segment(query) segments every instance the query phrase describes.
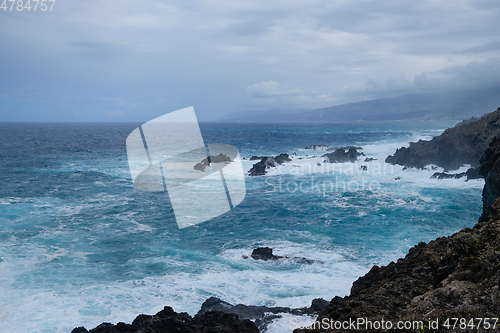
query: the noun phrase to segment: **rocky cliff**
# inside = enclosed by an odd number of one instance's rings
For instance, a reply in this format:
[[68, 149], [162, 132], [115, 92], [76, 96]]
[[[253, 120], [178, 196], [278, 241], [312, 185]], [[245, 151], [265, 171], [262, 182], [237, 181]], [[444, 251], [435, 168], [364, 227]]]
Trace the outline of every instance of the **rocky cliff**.
[[464, 122], [446, 130], [440, 135], [429, 141], [425, 141], [421, 140], [415, 143], [411, 143], [408, 148], [404, 147], [396, 150], [395, 154], [386, 158], [387, 163], [402, 165], [407, 167], [423, 168], [431, 163], [441, 167], [446, 171], [455, 170], [467, 163], [473, 167], [478, 167], [481, 155], [495, 136], [500, 137], [500, 107], [494, 112], [487, 114], [478, 120], [470, 122]]
[[484, 178], [485, 176], [485, 185], [483, 189], [483, 213], [479, 221], [484, 221], [488, 219], [489, 215], [493, 212], [491, 208], [495, 199], [500, 197], [500, 136], [494, 138], [483, 154], [480, 161], [481, 165], [479, 171]]
[[[479, 222], [472, 228], [466, 228], [449, 237], [442, 237], [428, 243], [421, 243], [410, 249], [406, 256], [383, 267], [374, 266], [367, 274], [354, 282], [349, 296], [333, 298], [320, 314], [317, 321], [322, 322], [357, 320], [357, 318], [367, 318], [373, 321], [383, 319], [395, 322], [408, 319], [421, 320], [425, 323], [430, 319], [440, 318], [441, 330], [446, 318], [467, 318], [467, 323], [472, 318], [498, 318], [500, 313], [500, 139], [495, 138], [485, 151], [480, 160], [481, 164], [480, 170], [485, 178], [484, 199], [484, 212]], [[491, 331], [485, 328], [492, 322], [478, 327], [455, 328], [457, 332], [469, 332]], [[317, 332], [327, 332], [318, 326], [316, 330], [306, 330], [296, 329], [294, 333]]]

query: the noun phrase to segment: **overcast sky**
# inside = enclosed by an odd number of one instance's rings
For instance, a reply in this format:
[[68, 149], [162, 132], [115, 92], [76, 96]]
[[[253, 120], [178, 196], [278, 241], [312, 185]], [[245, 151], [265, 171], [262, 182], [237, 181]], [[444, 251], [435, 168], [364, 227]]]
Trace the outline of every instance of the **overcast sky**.
[[166, 113], [193, 105], [200, 121], [214, 119], [224, 114], [256, 109], [281, 108], [317, 108], [370, 99], [446, 89], [483, 88], [500, 84], [500, 0], [385, 0], [381, 1], [313, 0], [302, 1], [288, 0], [244, 0], [222, 1], [218, 0], [180, 1], [56, 0], [51, 11], [21, 11], [0, 9], [0, 121], [146, 121]]

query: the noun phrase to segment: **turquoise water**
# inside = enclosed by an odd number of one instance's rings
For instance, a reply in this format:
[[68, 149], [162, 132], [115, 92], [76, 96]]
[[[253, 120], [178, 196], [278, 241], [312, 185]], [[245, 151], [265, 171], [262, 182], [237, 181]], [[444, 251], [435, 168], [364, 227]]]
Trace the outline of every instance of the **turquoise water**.
[[[383, 265], [404, 255], [411, 246], [474, 225], [480, 214], [483, 181], [429, 180], [434, 170], [406, 170], [383, 163], [386, 156], [409, 142], [439, 134], [454, 122], [394, 122], [390, 123], [360, 123], [284, 125], [200, 124], [206, 143], [225, 143], [237, 146], [242, 157], [296, 152], [292, 161], [262, 177], [246, 177], [247, 196], [241, 204], [227, 214], [190, 228], [178, 230], [167, 194], [142, 192], [131, 187], [124, 139], [140, 124], [0, 124], [0, 326], [3, 332], [70, 332], [73, 327], [84, 325], [90, 329], [102, 322], [131, 322], [138, 313], [155, 313], [168, 304], [176, 310], [195, 314], [207, 297], [216, 296], [233, 303], [298, 307], [309, 305], [313, 298], [322, 297], [327, 299], [348, 294], [353, 281], [375, 264]], [[378, 159], [368, 163], [340, 164], [314, 168], [324, 152], [303, 149], [313, 143], [337, 147], [349, 145], [361, 146], [366, 156]], [[259, 246], [271, 246], [276, 254], [309, 258], [319, 261], [308, 265], [289, 260], [265, 262], [241, 258]], [[270, 326], [270, 332], [285, 332], [284, 325]], [[243, 160], [244, 169], [249, 170], [253, 162]], [[367, 165], [367, 172], [361, 171], [360, 165]]]

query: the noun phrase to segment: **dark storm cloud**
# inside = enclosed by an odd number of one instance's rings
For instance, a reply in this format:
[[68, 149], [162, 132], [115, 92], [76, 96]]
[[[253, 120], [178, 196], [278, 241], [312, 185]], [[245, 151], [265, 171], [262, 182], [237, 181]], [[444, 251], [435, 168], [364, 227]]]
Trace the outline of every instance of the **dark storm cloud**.
[[[49, 117], [55, 120], [106, 120], [114, 118], [145, 121], [172, 110], [194, 105], [200, 119], [214, 118], [225, 113], [261, 108], [288, 107], [323, 107], [370, 98], [386, 97], [435, 89], [446, 90], [467, 86], [482, 87], [497, 83], [500, 46], [498, 39], [500, 5], [497, 0], [385, 1], [362, 0], [262, 1], [158, 1], [138, 2], [110, 0], [106, 1], [89, 0], [84, 2], [56, 2], [52, 12], [0, 12], [0, 73], [0, 120], [13, 120], [20, 114]], [[39, 105], [36, 112], [27, 106], [11, 107], [21, 100]]]

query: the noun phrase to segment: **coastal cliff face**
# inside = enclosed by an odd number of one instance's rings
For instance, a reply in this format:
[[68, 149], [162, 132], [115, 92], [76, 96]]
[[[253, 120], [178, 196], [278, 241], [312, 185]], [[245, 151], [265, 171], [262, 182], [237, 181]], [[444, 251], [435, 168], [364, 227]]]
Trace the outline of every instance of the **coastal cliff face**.
[[471, 122], [466, 122], [446, 130], [440, 135], [429, 141], [425, 141], [421, 140], [415, 143], [411, 143], [408, 148], [404, 147], [396, 150], [395, 154], [386, 158], [387, 163], [402, 165], [406, 167], [424, 168], [426, 166], [432, 164], [442, 167], [447, 171], [451, 170], [455, 170], [466, 164], [476, 167], [480, 164], [479, 159], [489, 144], [496, 136], [500, 137], [500, 108], [494, 112], [487, 114], [478, 120]]
[[[333, 298], [320, 314], [317, 321], [328, 320], [343, 321], [351, 319], [366, 318], [373, 320], [427, 320], [431, 318], [471, 318], [498, 317], [500, 309], [500, 186], [500, 139], [494, 139], [481, 157], [481, 171], [485, 177], [484, 215], [473, 228], [466, 228], [448, 237], [439, 238], [426, 244], [422, 242], [410, 249], [406, 256], [383, 267], [374, 266], [367, 274], [354, 282], [349, 296]], [[294, 333], [321, 332], [329, 331], [320, 329], [312, 330], [296, 329]], [[481, 329], [470, 330], [478, 333]], [[493, 205], [488, 206], [491, 201]]]
[[496, 198], [500, 197], [500, 136], [494, 138], [488, 147], [484, 152], [480, 160], [481, 164], [479, 171], [485, 179], [485, 185], [483, 191], [483, 213], [479, 221], [486, 221], [492, 212], [491, 206]]

